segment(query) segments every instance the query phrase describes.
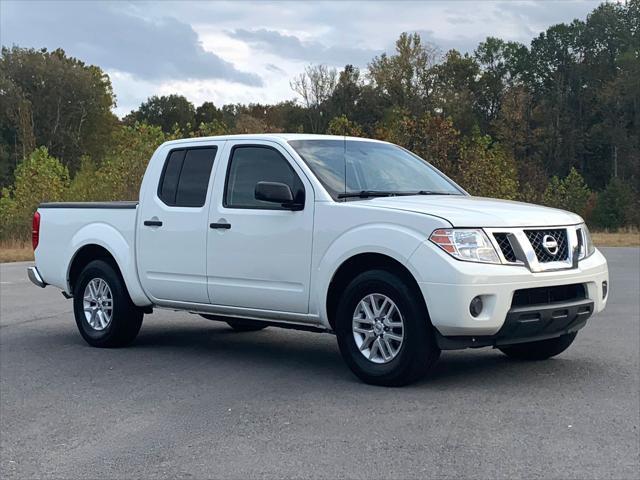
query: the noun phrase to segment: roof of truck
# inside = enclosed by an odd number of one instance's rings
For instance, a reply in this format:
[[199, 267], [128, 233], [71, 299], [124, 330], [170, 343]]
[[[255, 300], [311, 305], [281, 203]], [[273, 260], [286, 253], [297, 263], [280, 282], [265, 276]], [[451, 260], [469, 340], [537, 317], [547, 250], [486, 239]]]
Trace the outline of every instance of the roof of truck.
[[166, 144], [176, 144], [190, 142], [198, 142], [210, 140], [212, 141], [235, 140], [277, 140], [287, 142], [293, 140], [344, 140], [365, 141], [385, 143], [378, 140], [365, 138], [335, 135], [308, 134], [292, 133], [267, 133], [265, 134], [243, 134], [201, 137], [187, 138], [168, 141]]

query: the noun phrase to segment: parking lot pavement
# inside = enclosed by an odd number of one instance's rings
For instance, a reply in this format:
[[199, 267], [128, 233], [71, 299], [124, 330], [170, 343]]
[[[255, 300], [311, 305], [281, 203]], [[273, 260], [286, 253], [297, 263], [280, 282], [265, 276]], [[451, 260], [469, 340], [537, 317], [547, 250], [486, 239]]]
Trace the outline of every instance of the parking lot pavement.
[[270, 328], [256, 333], [234, 333], [224, 325], [192, 315], [159, 310], [146, 318], [137, 342], [130, 348], [113, 350], [88, 348], [76, 331], [70, 304], [55, 288], [38, 289], [27, 281], [24, 264], [3, 264], [0, 273], [0, 478], [210, 477], [223, 478], [392, 478], [463, 477], [636, 478], [640, 467], [639, 329], [640, 250], [631, 248], [602, 249], [610, 262], [611, 295], [607, 311], [591, 320], [570, 349], [558, 358], [534, 364], [511, 361], [492, 349], [444, 353], [433, 375], [417, 384], [396, 390], [361, 384], [343, 364], [333, 336]]

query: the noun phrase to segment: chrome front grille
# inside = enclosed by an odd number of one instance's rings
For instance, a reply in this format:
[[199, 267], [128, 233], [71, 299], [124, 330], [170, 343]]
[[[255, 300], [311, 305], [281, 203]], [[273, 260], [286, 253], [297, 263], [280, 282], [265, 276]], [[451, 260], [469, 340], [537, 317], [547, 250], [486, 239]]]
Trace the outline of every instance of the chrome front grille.
[[524, 265], [532, 271], [537, 272], [551, 270], [566, 269], [574, 267], [573, 256], [574, 252], [583, 243], [579, 237], [582, 233], [578, 226], [568, 226], [566, 227], [544, 228], [489, 228], [485, 229], [489, 235], [503, 263], [517, 265]]
[[[544, 263], [567, 260], [568, 254], [567, 229], [549, 229], [547, 230], [526, 230], [524, 231], [535, 252], [538, 261]], [[557, 248], [553, 250], [545, 248], [544, 240], [549, 238], [554, 240], [557, 244]]]

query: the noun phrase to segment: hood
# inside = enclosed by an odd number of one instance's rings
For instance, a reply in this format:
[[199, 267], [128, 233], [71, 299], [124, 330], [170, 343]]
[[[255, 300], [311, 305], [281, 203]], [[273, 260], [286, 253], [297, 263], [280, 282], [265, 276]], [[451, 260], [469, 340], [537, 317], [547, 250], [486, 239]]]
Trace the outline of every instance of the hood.
[[369, 206], [407, 211], [432, 215], [445, 219], [455, 227], [523, 227], [560, 226], [577, 224], [583, 221], [580, 216], [567, 211], [525, 203], [487, 198], [458, 195], [426, 195], [424, 196], [404, 196], [375, 198], [368, 200], [362, 200]]

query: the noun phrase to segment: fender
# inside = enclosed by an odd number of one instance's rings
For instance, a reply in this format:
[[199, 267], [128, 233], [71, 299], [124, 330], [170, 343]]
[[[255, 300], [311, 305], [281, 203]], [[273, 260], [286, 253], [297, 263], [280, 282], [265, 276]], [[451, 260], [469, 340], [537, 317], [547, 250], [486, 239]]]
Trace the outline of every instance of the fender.
[[67, 293], [72, 294], [69, 282], [69, 274], [72, 263], [77, 253], [82, 247], [93, 244], [102, 247], [111, 254], [119, 268], [130, 296], [134, 304], [138, 306], [146, 306], [152, 303], [143, 291], [138, 278], [135, 256], [130, 245], [133, 241], [133, 237], [130, 242], [116, 229], [107, 223], [92, 223], [80, 229], [72, 238], [65, 257], [67, 259], [66, 286]]
[[321, 323], [329, 328], [328, 315], [326, 309], [326, 301], [330, 284], [335, 273], [342, 264], [350, 258], [356, 255], [366, 253], [378, 253], [394, 259], [406, 267], [418, 282], [421, 281], [420, 272], [408, 261], [412, 254], [425, 240], [424, 233], [399, 224], [387, 223], [373, 223], [375, 224], [360, 225], [345, 232], [333, 241], [315, 264], [315, 275], [313, 275], [311, 292], [315, 292], [310, 299], [310, 312], [318, 312]]

